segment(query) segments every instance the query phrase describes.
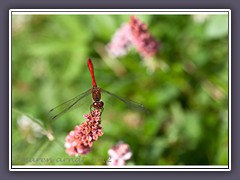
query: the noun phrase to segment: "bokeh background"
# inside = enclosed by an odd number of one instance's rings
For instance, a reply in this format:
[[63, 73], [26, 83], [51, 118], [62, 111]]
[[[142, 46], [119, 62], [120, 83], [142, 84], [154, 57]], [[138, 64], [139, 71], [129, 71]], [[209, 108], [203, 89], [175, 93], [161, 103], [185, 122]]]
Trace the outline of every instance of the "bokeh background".
[[[128, 54], [119, 58], [110, 57], [105, 48], [118, 28], [125, 22], [129, 21], [129, 15], [12, 15], [12, 165], [106, 165], [104, 161], [108, 159], [108, 150], [121, 140], [130, 145], [133, 157], [126, 163], [132, 165], [228, 165], [228, 15], [205, 15], [201, 14], [183, 15], [135, 15], [147, 25], [150, 32], [161, 43], [161, 47], [156, 55], [151, 58], [143, 59], [133, 47]], [[104, 135], [94, 143], [91, 153], [85, 156], [84, 162], [76, 162], [67, 159], [78, 157], [71, 157], [66, 154], [64, 146], [65, 138], [69, 132], [84, 121], [83, 114], [88, 114], [91, 101], [90, 95], [82, 106], [70, 112], [53, 122], [48, 118], [48, 111], [59, 104], [91, 88], [91, 81], [87, 65], [88, 56], [92, 59], [95, 69], [95, 75], [99, 86], [122, 97], [144, 104], [149, 111], [148, 114], [130, 109], [122, 103], [104, 96], [105, 107], [102, 117], [102, 123]], [[52, 158], [56, 161], [41, 162], [40, 158]], [[66, 160], [56, 162], [59, 157]]]

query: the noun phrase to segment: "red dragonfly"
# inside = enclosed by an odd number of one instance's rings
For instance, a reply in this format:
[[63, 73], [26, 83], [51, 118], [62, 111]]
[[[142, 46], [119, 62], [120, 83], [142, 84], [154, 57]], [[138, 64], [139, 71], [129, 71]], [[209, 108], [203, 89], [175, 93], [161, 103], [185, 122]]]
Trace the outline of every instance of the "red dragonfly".
[[67, 112], [79, 106], [79, 104], [83, 98], [87, 97], [88, 95], [92, 94], [92, 98], [93, 102], [91, 106], [90, 105], [90, 109], [98, 109], [103, 110], [104, 106], [104, 104], [102, 100], [101, 99], [101, 93], [104, 93], [113, 97], [121, 101], [131, 108], [140, 110], [144, 112], [148, 112], [147, 111], [142, 104], [137, 103], [133, 101], [127, 100], [109, 92], [97, 86], [96, 79], [95, 81], [94, 68], [91, 60], [89, 57], [88, 62], [88, 68], [90, 72], [92, 81], [92, 88], [69, 100], [61, 104], [54, 108], [49, 111], [52, 120], [53, 119], [54, 120], [61, 116]]

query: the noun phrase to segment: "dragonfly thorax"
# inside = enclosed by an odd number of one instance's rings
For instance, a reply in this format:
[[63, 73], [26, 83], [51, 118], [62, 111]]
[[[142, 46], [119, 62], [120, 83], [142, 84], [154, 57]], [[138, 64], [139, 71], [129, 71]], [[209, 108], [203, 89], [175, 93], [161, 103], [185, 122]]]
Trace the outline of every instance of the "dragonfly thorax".
[[97, 87], [98, 86], [93, 86], [92, 91], [91, 89], [92, 97], [93, 101], [100, 101], [101, 99], [101, 88]]

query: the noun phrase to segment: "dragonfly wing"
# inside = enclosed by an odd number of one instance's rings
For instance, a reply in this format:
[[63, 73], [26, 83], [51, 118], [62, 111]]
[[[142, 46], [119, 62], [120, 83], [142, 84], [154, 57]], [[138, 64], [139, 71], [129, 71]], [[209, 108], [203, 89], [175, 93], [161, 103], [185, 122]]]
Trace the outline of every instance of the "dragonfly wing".
[[53, 120], [55, 120], [67, 112], [76, 108], [77, 107], [78, 107], [80, 100], [91, 94], [91, 89], [88, 90], [73, 98], [57, 106], [49, 111], [50, 118]]
[[103, 89], [101, 89], [102, 92], [107, 94], [119, 100], [124, 103], [129, 107], [132, 109], [134, 109], [142, 111], [146, 113], [149, 112], [144, 106], [144, 105], [141, 104], [130, 100], [128, 100], [124, 98], [118, 96]]

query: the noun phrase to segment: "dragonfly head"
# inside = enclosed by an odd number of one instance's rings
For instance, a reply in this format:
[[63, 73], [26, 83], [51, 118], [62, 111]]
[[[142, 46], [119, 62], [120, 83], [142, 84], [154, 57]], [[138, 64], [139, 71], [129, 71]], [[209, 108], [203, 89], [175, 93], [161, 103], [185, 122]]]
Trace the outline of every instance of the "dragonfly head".
[[104, 105], [105, 104], [101, 101], [95, 101], [94, 103], [93, 101], [92, 107], [96, 109], [102, 109]]

